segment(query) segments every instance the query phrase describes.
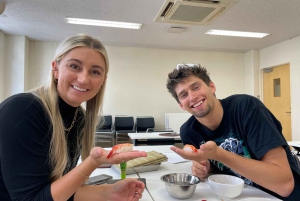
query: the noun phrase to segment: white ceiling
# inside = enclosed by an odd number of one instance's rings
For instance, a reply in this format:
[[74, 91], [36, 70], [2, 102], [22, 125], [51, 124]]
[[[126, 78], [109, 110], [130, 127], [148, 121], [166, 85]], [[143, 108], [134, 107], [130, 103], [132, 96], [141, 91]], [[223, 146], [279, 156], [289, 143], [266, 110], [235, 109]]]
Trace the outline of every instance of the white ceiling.
[[[154, 22], [154, 19], [166, 0], [0, 0], [0, 2], [7, 2], [5, 11], [0, 17], [0, 30], [6, 34], [27, 36], [30, 40], [47, 41], [60, 41], [72, 35], [79, 33], [88, 33], [93, 36], [98, 38], [106, 45], [162, 48], [192, 50], [202, 50], [221, 51], [244, 52], [251, 50], [264, 48], [300, 35], [300, 0], [240, 0], [232, 7], [222, 14], [210, 24], [205, 26], [185, 25], [187, 31], [180, 33], [167, 33], [166, 30], [171, 24]], [[141, 30], [136, 30], [78, 25], [73, 25], [65, 23], [65, 17], [72, 17], [92, 19], [108, 20], [128, 22], [143, 23]], [[211, 36], [203, 34], [210, 29], [219, 29], [271, 33], [269, 36], [261, 39], [234, 37], [222, 36]]]

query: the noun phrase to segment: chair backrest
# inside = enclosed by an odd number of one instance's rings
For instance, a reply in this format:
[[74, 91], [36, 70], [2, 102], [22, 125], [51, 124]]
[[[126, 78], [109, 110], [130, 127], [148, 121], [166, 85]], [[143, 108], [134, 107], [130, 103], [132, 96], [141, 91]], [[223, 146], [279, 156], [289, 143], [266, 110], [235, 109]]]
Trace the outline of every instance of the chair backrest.
[[131, 116], [115, 116], [115, 120], [114, 124], [115, 128], [115, 131], [122, 130], [134, 130], [134, 118]]
[[150, 128], [154, 128], [155, 126], [155, 122], [153, 117], [149, 116], [141, 116], [136, 118], [136, 131], [139, 132], [146, 132], [146, 130]]
[[113, 126], [112, 125], [112, 115], [104, 115], [103, 118], [104, 116], [104, 121], [102, 125], [98, 128], [97, 127], [97, 131], [106, 130], [112, 130]]

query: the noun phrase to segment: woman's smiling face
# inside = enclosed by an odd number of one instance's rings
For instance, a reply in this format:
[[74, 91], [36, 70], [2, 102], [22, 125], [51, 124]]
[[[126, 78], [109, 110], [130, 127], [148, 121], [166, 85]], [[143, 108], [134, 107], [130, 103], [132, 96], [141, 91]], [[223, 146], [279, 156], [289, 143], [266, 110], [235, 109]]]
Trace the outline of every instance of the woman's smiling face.
[[73, 49], [64, 56], [59, 62], [53, 61], [52, 66], [55, 78], [58, 79], [57, 86], [57, 90], [59, 95], [65, 102], [74, 107], [78, 107], [82, 103], [94, 97], [98, 93], [106, 78], [106, 63], [103, 55], [99, 52], [93, 49], [85, 47], [78, 47]]

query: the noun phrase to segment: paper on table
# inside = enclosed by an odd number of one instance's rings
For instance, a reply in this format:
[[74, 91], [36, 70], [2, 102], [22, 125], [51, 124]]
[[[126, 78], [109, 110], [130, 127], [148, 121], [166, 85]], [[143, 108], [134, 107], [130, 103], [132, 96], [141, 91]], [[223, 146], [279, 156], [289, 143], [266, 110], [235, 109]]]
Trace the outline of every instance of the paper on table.
[[170, 163], [174, 164], [179, 163], [186, 162], [190, 160], [187, 160], [178, 155], [179, 154], [173, 153], [162, 153], [167, 156], [168, 160], [167, 162]]

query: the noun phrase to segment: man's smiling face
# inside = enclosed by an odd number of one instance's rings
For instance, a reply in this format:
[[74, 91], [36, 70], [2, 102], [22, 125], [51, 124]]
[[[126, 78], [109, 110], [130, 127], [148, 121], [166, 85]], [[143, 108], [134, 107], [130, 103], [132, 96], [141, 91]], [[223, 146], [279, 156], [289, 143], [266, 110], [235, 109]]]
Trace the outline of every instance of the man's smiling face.
[[199, 78], [195, 76], [190, 76], [182, 80], [182, 82], [178, 83], [175, 89], [178, 98], [180, 103], [179, 104], [182, 109], [192, 114], [196, 117], [200, 118], [204, 117], [210, 113], [214, 106], [215, 95], [214, 94], [216, 90], [215, 85], [211, 82], [210, 81], [209, 86], [205, 84], [205, 82]]

